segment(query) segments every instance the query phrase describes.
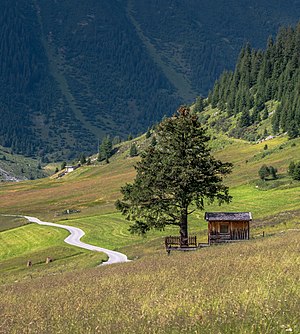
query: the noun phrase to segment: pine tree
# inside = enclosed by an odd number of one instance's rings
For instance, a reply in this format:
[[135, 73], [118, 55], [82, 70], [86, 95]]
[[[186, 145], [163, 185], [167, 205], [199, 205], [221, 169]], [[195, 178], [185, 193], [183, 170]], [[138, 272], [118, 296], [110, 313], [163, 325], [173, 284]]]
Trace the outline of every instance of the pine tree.
[[125, 185], [121, 190], [124, 199], [116, 201], [116, 207], [133, 223], [130, 228], [131, 232], [144, 233], [153, 228], [163, 229], [167, 225], [176, 225], [180, 227], [181, 240], [187, 243], [188, 231], [188, 216], [197, 208], [201, 210], [204, 208], [204, 200], [211, 202], [217, 200], [220, 204], [232, 200], [228, 193], [228, 187], [222, 183], [223, 176], [231, 172], [232, 165], [215, 159], [211, 154], [208, 142], [209, 138], [202, 127], [197, 117], [183, 106], [174, 117], [165, 119], [159, 126], [157, 130], [158, 141], [156, 146], [149, 146], [141, 160], [136, 166], [137, 175], [133, 183]]
[[293, 161], [291, 161], [288, 168], [288, 174], [291, 176], [293, 176], [295, 168], [295, 162]]
[[130, 148], [130, 152], [129, 153], [130, 157], [134, 157], [138, 155], [138, 152], [137, 147], [135, 143], [133, 143]]
[[203, 97], [199, 96], [196, 99], [196, 101], [194, 105], [194, 111], [199, 113], [203, 111], [205, 106], [205, 102]]
[[277, 168], [273, 167], [274, 166], [269, 166], [269, 169], [270, 175], [272, 178], [273, 179], [277, 179]]
[[297, 162], [294, 167], [293, 174], [292, 173], [292, 178], [295, 180], [300, 180], [300, 162]]
[[251, 119], [249, 113], [249, 112], [245, 107], [242, 112], [239, 124], [240, 124], [240, 127], [246, 127], [250, 125], [251, 123]]
[[112, 142], [110, 138], [110, 136], [106, 136], [102, 141], [100, 146], [99, 149], [98, 161], [102, 161], [104, 160], [107, 162], [109, 162], [109, 158], [111, 157], [112, 151]]
[[67, 164], [65, 161], [63, 162], [62, 162], [61, 166], [61, 170], [65, 169]]

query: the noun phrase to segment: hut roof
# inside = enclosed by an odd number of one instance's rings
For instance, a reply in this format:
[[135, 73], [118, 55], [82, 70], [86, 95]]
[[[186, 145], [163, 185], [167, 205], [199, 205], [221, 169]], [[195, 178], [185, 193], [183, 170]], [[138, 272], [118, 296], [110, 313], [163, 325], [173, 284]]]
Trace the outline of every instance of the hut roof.
[[252, 217], [251, 212], [206, 212], [205, 215], [205, 220], [210, 221], [251, 221], [252, 219]]

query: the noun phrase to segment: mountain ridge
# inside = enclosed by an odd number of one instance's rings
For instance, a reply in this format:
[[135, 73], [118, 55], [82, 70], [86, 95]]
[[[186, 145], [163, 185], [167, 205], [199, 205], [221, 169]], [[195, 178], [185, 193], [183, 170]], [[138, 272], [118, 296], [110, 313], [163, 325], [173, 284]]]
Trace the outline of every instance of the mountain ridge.
[[[204, 95], [224, 68], [232, 68], [239, 49], [245, 40], [255, 41], [257, 45], [263, 45], [267, 35], [275, 33], [279, 25], [287, 23], [295, 24], [299, 3], [291, 0], [283, 4], [256, 2], [252, 4], [248, 14], [238, 2], [219, 0], [217, 4], [187, 0], [181, 3], [167, 1], [150, 3], [133, 0], [124, 1], [98, 2], [94, 0], [83, 2], [33, 0], [13, 2], [3, 0], [3, 10], [0, 15], [1, 28], [0, 63], [0, 144], [12, 148], [14, 152], [29, 156], [47, 156], [50, 160], [73, 159], [78, 152], [90, 153], [95, 151], [98, 140], [108, 135], [126, 138], [130, 133], [136, 135], [144, 131], [151, 125], [172, 114], [181, 103], [190, 103], [198, 95]], [[241, 23], [243, 15], [251, 27], [256, 26], [256, 31]], [[237, 17], [221, 16], [222, 12], [228, 13], [232, 9]], [[268, 19], [259, 13], [269, 14]]]

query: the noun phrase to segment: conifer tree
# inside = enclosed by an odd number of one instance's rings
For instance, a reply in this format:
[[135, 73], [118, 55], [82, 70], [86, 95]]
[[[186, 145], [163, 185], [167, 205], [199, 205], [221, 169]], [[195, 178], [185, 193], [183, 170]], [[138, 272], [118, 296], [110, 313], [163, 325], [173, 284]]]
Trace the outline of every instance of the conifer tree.
[[112, 151], [112, 140], [111, 142], [110, 136], [106, 136], [102, 141], [100, 146], [99, 149], [98, 161], [106, 160], [106, 162], [109, 162], [109, 158], [111, 157]]
[[291, 176], [293, 176], [295, 168], [295, 162], [293, 161], [291, 161], [288, 168], [288, 174]]
[[136, 164], [137, 175], [133, 183], [120, 188], [124, 199], [116, 201], [116, 207], [133, 223], [130, 228], [131, 232], [141, 233], [143, 234], [153, 228], [163, 229], [167, 225], [174, 225], [179, 226], [183, 244], [187, 242], [188, 232], [188, 216], [197, 208], [203, 211], [205, 198], [209, 202], [216, 200], [220, 204], [231, 201], [231, 197], [228, 193], [228, 187], [223, 184], [223, 177], [231, 172], [232, 167], [231, 163], [224, 163], [214, 158], [211, 154], [208, 142], [210, 138], [205, 132], [195, 114], [185, 107], [181, 107], [176, 115], [170, 118], [166, 118], [157, 128], [157, 145], [148, 147], [142, 157], [141, 161]]
[[130, 157], [134, 157], [138, 155], [138, 152], [137, 147], [135, 143], [133, 143], [130, 148], [130, 152], [129, 153]]

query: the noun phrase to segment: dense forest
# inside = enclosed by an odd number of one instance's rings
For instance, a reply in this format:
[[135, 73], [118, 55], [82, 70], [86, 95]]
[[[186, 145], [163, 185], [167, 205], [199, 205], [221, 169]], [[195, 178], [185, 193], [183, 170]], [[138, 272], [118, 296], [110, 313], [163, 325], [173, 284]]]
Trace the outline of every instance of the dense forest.
[[170, 0], [156, 1], [120, 0], [103, 1], [91, 0], [83, 1], [60, 0], [1, 0], [0, 28], [0, 144], [12, 148], [14, 152], [29, 156], [40, 156], [52, 159], [71, 159], [79, 152], [96, 152], [98, 141], [106, 136], [126, 138], [130, 134], [136, 135], [176, 110], [179, 104], [192, 102], [198, 94], [205, 95], [224, 69], [232, 69], [242, 45], [247, 39], [256, 47], [262, 47], [268, 35], [275, 33], [281, 24], [294, 24], [298, 18], [299, 3], [291, 0], [280, 3], [276, 1], [247, 1], [242, 4], [236, 0], [219, 0], [213, 3], [206, 1], [187, 0], [176, 2]]
[[[252, 49], [248, 43], [241, 51], [236, 67], [234, 71], [226, 71], [215, 84], [213, 89], [209, 95], [209, 101], [214, 108], [217, 107], [221, 110], [226, 113], [228, 117], [234, 116], [238, 121], [234, 130], [230, 133], [238, 137], [244, 137], [250, 134], [247, 128], [252, 127], [254, 130], [256, 124], [265, 119], [271, 118], [273, 134], [287, 132], [290, 138], [299, 136], [300, 130], [300, 22], [295, 28], [289, 27], [282, 27], [279, 31], [275, 39], [269, 37], [265, 51]], [[267, 107], [268, 101], [273, 101], [276, 108], [270, 111]]]

